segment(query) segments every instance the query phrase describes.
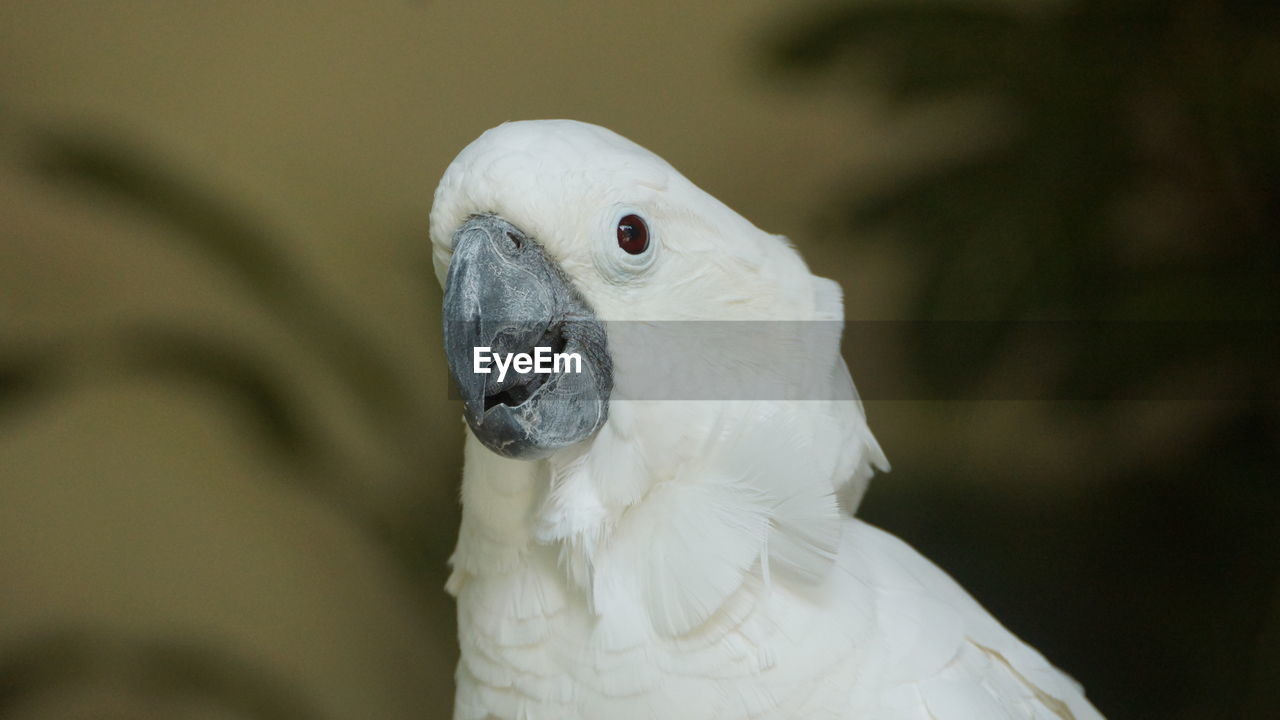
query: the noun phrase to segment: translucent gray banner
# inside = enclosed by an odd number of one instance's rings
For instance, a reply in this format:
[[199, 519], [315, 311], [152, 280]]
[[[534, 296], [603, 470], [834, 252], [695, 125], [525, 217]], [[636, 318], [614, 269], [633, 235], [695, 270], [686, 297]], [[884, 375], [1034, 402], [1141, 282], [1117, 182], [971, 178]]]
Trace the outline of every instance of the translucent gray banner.
[[[671, 401], [744, 400], [852, 400], [846, 364], [863, 400], [1183, 400], [1212, 398], [1222, 392], [1222, 386], [1276, 379], [1280, 360], [1280, 324], [1274, 322], [860, 321], [700, 321], [614, 322], [605, 323], [614, 366], [614, 399]], [[451, 382], [450, 397], [460, 398]], [[500, 370], [491, 358], [490, 371]]]

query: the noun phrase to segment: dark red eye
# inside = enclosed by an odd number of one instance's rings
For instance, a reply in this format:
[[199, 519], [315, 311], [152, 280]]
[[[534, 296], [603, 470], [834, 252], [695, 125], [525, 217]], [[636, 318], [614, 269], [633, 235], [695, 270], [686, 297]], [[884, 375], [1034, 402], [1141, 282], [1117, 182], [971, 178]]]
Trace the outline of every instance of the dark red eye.
[[638, 215], [630, 214], [620, 220], [617, 227], [617, 239], [619, 247], [626, 252], [633, 255], [644, 253], [649, 244], [649, 233], [646, 223]]

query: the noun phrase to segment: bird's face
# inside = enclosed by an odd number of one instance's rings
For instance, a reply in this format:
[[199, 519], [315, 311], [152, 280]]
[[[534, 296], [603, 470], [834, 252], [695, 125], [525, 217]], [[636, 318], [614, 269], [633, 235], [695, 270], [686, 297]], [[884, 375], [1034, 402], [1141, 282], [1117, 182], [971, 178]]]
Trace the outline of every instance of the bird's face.
[[[655, 155], [603, 128], [570, 121], [534, 121], [507, 124], [486, 132], [458, 155], [441, 180], [432, 209], [431, 228], [437, 272], [446, 289], [443, 308], [445, 348], [451, 374], [462, 394], [466, 419], [475, 436], [492, 451], [511, 458], [538, 459], [590, 438], [605, 423], [617, 373], [627, 373], [627, 357], [614, 357], [604, 321], [763, 318], [786, 304], [765, 275], [802, 264], [782, 242], [760, 243], [758, 229], [696, 187]], [[537, 361], [537, 348], [546, 348], [543, 367], [515, 366], [521, 353]], [[502, 357], [513, 363], [504, 371]]]

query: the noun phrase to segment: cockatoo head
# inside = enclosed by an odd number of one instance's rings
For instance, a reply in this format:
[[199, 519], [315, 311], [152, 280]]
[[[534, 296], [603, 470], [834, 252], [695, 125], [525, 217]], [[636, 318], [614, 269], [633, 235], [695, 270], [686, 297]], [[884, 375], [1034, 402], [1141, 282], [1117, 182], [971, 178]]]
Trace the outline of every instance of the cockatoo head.
[[[758, 320], [809, 320], [821, 316], [823, 295], [839, 303], [839, 291], [815, 292], [815, 279], [785, 239], [767, 234], [690, 182], [660, 157], [605, 128], [566, 119], [506, 123], [490, 130], [468, 145], [448, 167], [435, 193], [430, 223], [435, 269], [444, 289], [444, 336], [450, 370], [464, 399], [466, 419], [477, 438], [493, 451], [512, 458], [538, 459], [591, 437], [607, 419], [611, 390], [632, 368], [628, 358], [613, 351], [604, 321]], [[482, 374], [474, 372], [475, 347], [489, 347], [492, 354], [529, 352], [538, 345], [582, 357], [581, 372]]]

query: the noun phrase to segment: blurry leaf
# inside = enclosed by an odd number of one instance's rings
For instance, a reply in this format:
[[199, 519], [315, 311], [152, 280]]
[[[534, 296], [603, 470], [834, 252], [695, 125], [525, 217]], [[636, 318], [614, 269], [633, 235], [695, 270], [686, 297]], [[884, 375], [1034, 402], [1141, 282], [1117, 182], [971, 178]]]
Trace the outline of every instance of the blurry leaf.
[[[370, 488], [412, 488], [429, 469], [432, 457], [419, 405], [389, 360], [372, 345], [350, 312], [330, 300], [329, 294], [290, 259], [280, 239], [245, 211], [212, 195], [144, 151], [109, 136], [60, 132], [44, 134], [32, 160], [36, 171], [60, 188], [94, 196], [139, 212], [171, 229], [164, 236], [208, 261], [239, 283], [255, 300], [336, 377], [338, 387], [350, 393], [360, 417], [343, 421], [363, 422], [370, 436], [384, 444], [386, 464], [373, 469], [361, 458], [345, 457], [344, 446], [325, 434], [326, 424], [307, 417], [311, 409], [297, 393], [305, 392], [288, 373], [288, 369], [225, 338], [172, 326], [126, 327], [88, 343], [104, 341], [112, 345], [107, 355], [97, 347], [77, 347], [74, 338], [66, 352], [77, 356], [90, 376], [120, 372], [174, 377], [208, 385], [241, 409], [249, 435], [290, 460], [308, 492], [319, 493], [388, 550], [415, 585], [425, 576], [436, 578], [441, 556], [423, 550], [423, 539], [439, 528], [426, 528], [409, 507], [410, 497], [394, 508]], [[39, 377], [24, 363], [0, 365], [0, 413], [17, 402]], [[65, 379], [75, 382], [87, 376], [74, 374]]]
[[[872, 60], [887, 96], [907, 104], [931, 94], [979, 93], [1007, 107], [1014, 130], [1006, 143], [971, 150], [963, 161], [935, 164], [870, 193], [848, 198], [848, 216], [858, 228], [895, 229], [911, 244], [921, 282], [912, 313], [922, 319], [1016, 320], [1043, 317], [1081, 322], [1131, 316], [1189, 320], [1273, 317], [1280, 300], [1280, 144], [1258, 92], [1280, 102], [1280, 17], [1273, 4], [1200, 0], [1084, 0], [1025, 10], [936, 0], [928, 2], [872, 2], [829, 8], [796, 23], [775, 48], [776, 62], [796, 72], [815, 73], [831, 69], [844, 54]], [[1156, 179], [1175, 190], [1194, 225], [1178, 231], [1206, 248], [1178, 267], [1120, 262], [1126, 241], [1116, 222], [1124, 203]], [[946, 324], [922, 324], [914, 354], [924, 378], [949, 386], [977, 382], [1017, 340], [996, 328], [962, 342]], [[1080, 337], [1082, 351], [1063, 357], [1075, 388], [1090, 371], [1090, 338]], [[1137, 371], [1106, 379], [1108, 385], [1142, 379]], [[1192, 360], [1179, 350], [1163, 360], [1173, 366]], [[1219, 261], [1204, 260], [1216, 248]]]
[[291, 396], [290, 385], [263, 362], [226, 341], [175, 327], [137, 326], [122, 334], [125, 370], [150, 378], [168, 377], [205, 384], [237, 405], [248, 424], [245, 435], [265, 442], [268, 447], [293, 462], [306, 491], [319, 494], [389, 552], [412, 577], [420, 577], [423, 571], [437, 569], [424, 566], [423, 545], [415, 540], [424, 530], [416, 524], [407, 528], [394, 521], [361, 492], [361, 488], [326, 462], [330, 456], [326, 438], [312, 429], [298, 398]]
[[200, 702], [249, 720], [313, 720], [321, 717], [285, 681], [260, 667], [251, 667], [244, 659], [184, 641], [133, 638], [111, 639], [85, 631], [63, 630], [37, 634], [0, 659], [0, 719], [43, 696], [91, 690], [96, 684], [109, 683], [126, 693], [117, 699], [135, 698], [139, 709], [175, 706], [175, 701]]
[[223, 264], [264, 298], [275, 300], [292, 290], [290, 286], [298, 282], [297, 272], [275, 247], [271, 237], [232, 209], [223, 206], [163, 168], [160, 162], [145, 156], [140, 150], [115, 142], [86, 136], [55, 135], [45, 139], [38, 166], [51, 180], [76, 184], [110, 195], [116, 200], [132, 204], [181, 231], [173, 236], [192, 242], [193, 247]]
[[22, 353], [0, 350], [0, 430], [9, 415], [27, 403], [39, 398], [41, 394], [52, 388], [53, 362], [49, 357], [28, 352]]
[[1018, 28], [1019, 17], [1009, 8], [978, 7], [954, 3], [905, 4], [881, 2], [827, 8], [789, 29], [773, 48], [775, 61], [783, 65], [811, 69], [831, 62], [843, 51], [870, 44], [917, 42], [932, 45], [923, 52], [935, 52], [959, 36], [996, 43], [1010, 40]]
[[407, 412], [406, 393], [386, 360], [373, 352], [360, 331], [346, 319], [348, 314], [326, 303], [324, 296], [280, 250], [274, 238], [238, 211], [226, 205], [171, 172], [139, 150], [117, 142], [90, 137], [61, 134], [48, 137], [38, 160], [39, 168], [53, 180], [81, 186], [138, 207], [179, 230], [171, 236], [190, 242], [190, 247], [218, 263], [245, 284], [267, 308], [286, 320], [297, 333], [317, 346], [319, 355], [328, 361], [373, 415], [393, 426]]
[[123, 343], [130, 369], [148, 377], [176, 376], [208, 384], [217, 390], [219, 395], [235, 400], [244, 411], [244, 417], [254, 423], [259, 431], [246, 434], [265, 439], [273, 448], [296, 460], [307, 455], [311, 443], [321, 442], [320, 438], [308, 436], [300, 409], [287, 395], [288, 384], [268, 370], [261, 362], [237, 349], [232, 344], [196, 332], [170, 327], [135, 328], [124, 335]]
[[83, 379], [83, 374], [54, 371], [77, 365], [94, 365], [93, 371], [137, 373], [147, 378], [176, 377], [204, 383], [214, 388], [219, 396], [231, 399], [243, 410], [243, 416], [258, 430], [247, 434], [264, 439], [274, 450], [297, 460], [307, 454], [309, 445], [321, 442], [321, 438], [308, 436], [301, 410], [288, 395], [288, 384], [253, 357], [235, 348], [233, 344], [197, 332], [170, 327], [135, 327], [104, 341], [121, 343], [125, 367], [103, 366], [92, 357], [109, 355], [98, 342], [57, 344], [37, 351], [0, 353], [0, 419], [43, 393], [67, 389]]

